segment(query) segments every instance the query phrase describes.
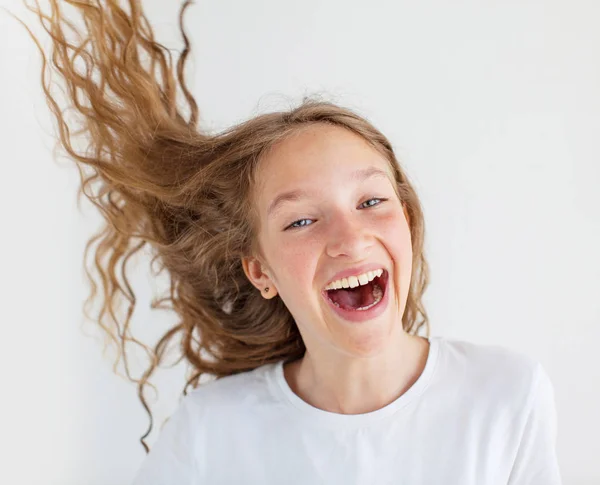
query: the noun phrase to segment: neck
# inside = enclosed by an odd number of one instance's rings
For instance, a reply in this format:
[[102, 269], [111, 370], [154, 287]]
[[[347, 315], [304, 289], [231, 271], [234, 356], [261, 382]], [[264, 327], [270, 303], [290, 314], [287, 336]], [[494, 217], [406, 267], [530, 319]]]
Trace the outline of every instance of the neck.
[[284, 365], [284, 374], [291, 389], [306, 402], [319, 409], [340, 414], [361, 414], [371, 412], [381, 408], [396, 400], [410, 388], [423, 372], [429, 351], [429, 344], [428, 340], [403, 333], [400, 341], [387, 352], [372, 358], [349, 358], [345, 356], [336, 357], [315, 355], [307, 351], [302, 359]]

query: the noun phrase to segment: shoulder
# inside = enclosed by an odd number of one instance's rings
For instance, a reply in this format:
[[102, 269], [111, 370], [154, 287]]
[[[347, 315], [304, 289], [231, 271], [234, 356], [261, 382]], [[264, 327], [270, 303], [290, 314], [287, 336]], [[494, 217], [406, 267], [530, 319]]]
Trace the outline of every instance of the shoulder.
[[201, 409], [203, 415], [208, 411], [223, 413], [231, 412], [238, 408], [247, 408], [269, 398], [267, 387], [268, 373], [273, 368], [274, 364], [267, 364], [253, 370], [219, 378], [213, 378], [201, 384], [186, 395], [187, 406], [198, 413]]
[[190, 390], [184, 395], [180, 396], [174, 410], [159, 428], [159, 441], [175, 436], [192, 439], [202, 435], [210, 425], [215, 423], [218, 418], [231, 419], [243, 409], [249, 409], [252, 404], [263, 403], [267, 395], [266, 386], [266, 371], [270, 369], [273, 364], [269, 364], [250, 371], [219, 378], [212, 377], [206, 380], [197, 387]]
[[541, 363], [535, 359], [523, 353], [497, 345], [489, 345], [479, 344], [457, 340], [439, 339], [438, 374], [473, 397], [477, 397], [501, 405], [513, 407], [521, 410], [525, 407], [529, 407], [539, 392], [548, 393], [549, 379]]
[[497, 345], [480, 344], [458, 340], [439, 338], [441, 364], [462, 372], [466, 376], [472, 379], [484, 379], [492, 377], [496, 379], [511, 381], [535, 381], [542, 370], [541, 364], [535, 359], [521, 352]]

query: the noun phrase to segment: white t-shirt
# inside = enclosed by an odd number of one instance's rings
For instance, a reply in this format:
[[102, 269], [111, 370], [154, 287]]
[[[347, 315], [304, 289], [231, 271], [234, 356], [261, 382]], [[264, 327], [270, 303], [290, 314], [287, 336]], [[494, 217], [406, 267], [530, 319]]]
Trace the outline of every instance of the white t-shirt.
[[190, 391], [164, 426], [135, 478], [134, 485], [275, 484], [379, 485], [388, 484], [435, 485], [556, 485], [561, 483], [555, 451], [556, 416], [552, 383], [539, 363], [518, 353], [497, 347], [479, 345], [433, 337], [423, 373], [408, 391], [385, 407], [365, 414], [347, 415], [329, 412], [311, 406], [292, 391], [283, 375], [282, 362], [265, 365], [251, 371], [207, 382]]

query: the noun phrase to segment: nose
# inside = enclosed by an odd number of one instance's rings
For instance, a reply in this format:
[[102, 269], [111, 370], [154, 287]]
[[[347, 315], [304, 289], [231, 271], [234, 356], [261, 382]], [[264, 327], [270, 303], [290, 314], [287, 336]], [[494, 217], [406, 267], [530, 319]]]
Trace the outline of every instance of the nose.
[[327, 255], [334, 258], [345, 256], [352, 260], [357, 261], [364, 259], [368, 256], [373, 245], [374, 241], [369, 229], [362, 223], [358, 220], [358, 215], [339, 212], [332, 216], [331, 221], [328, 225], [327, 244]]

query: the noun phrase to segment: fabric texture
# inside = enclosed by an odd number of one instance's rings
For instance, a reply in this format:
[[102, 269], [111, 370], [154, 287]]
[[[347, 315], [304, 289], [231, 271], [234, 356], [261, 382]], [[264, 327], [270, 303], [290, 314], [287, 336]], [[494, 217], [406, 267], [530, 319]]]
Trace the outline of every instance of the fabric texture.
[[157, 440], [138, 471], [133, 485], [262, 484], [316, 484], [371, 485], [375, 484], [528, 485], [561, 485], [555, 449], [557, 429], [553, 387], [543, 367], [535, 360], [507, 349], [433, 337], [424, 371], [409, 390], [385, 407], [365, 414], [347, 415], [328, 412], [311, 406], [292, 391], [284, 377], [282, 362], [266, 365], [251, 371], [204, 383], [182, 399], [175, 412], [162, 428]]

